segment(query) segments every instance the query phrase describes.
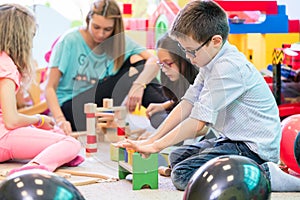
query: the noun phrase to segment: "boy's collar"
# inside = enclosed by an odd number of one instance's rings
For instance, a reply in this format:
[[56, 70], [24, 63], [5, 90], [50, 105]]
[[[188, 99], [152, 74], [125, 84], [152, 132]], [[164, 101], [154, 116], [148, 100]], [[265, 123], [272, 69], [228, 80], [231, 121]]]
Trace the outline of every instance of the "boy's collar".
[[211, 69], [214, 65], [214, 64], [216, 61], [217, 60], [221, 57], [229, 46], [229, 42], [226, 40], [224, 44], [222, 46], [219, 51], [209, 63], [204, 66], [206, 68]]

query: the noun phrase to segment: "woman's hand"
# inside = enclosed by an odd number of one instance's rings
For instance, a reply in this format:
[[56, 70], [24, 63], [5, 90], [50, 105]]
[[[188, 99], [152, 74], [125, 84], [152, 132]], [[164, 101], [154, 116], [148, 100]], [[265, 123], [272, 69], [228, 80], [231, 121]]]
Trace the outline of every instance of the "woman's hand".
[[56, 120], [56, 124], [66, 135], [70, 135], [72, 132], [72, 130], [70, 122], [64, 119], [63, 120], [57, 121]]
[[152, 103], [147, 107], [146, 112], [146, 116], [149, 118], [154, 114], [158, 112], [160, 112], [165, 110], [162, 103]]
[[[59, 131], [58, 132], [64, 131], [63, 132], [65, 133], [63, 134], [70, 135], [72, 132], [72, 130], [70, 122], [66, 120], [64, 116], [62, 115], [59, 116], [55, 118], [56, 126], [58, 127], [57, 131], [58, 129]], [[59, 129], [62, 129], [60, 130]]]
[[125, 103], [128, 108], [129, 112], [133, 112], [136, 108], [137, 104], [139, 106], [139, 110], [140, 108], [142, 103], [142, 99], [144, 92], [145, 87], [144, 86], [143, 84], [133, 83], [131, 88], [128, 94], [127, 100], [126, 103]]

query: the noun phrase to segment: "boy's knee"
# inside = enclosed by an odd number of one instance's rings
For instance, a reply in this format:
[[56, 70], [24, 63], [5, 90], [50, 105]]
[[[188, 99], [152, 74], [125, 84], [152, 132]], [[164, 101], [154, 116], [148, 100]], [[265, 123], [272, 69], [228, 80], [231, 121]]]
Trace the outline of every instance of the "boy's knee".
[[186, 150], [186, 149], [179, 146], [180, 147], [175, 148], [174, 150], [170, 152], [169, 156], [169, 160], [171, 164], [171, 166], [173, 166], [178, 163], [185, 159], [183, 155]]
[[170, 152], [169, 156], [169, 160], [170, 162], [174, 162], [175, 158], [176, 157], [177, 159], [177, 156], [174, 155], [176, 155], [173, 151], [171, 152]]
[[181, 157], [175, 149], [174, 151], [170, 152], [169, 156], [169, 160], [171, 167], [175, 167], [173, 166], [176, 165], [179, 161], [180, 163], [180, 157]]
[[185, 190], [186, 187], [189, 180], [186, 180], [186, 179], [183, 174], [175, 170], [172, 170], [171, 175], [171, 179], [173, 183], [173, 184], [176, 188], [177, 189], [182, 191]]

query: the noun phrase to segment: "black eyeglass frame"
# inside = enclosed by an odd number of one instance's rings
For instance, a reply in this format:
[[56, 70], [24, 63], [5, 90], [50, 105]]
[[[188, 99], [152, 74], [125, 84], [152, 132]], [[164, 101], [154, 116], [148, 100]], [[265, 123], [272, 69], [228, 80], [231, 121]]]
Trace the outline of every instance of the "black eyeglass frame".
[[211, 37], [209, 37], [206, 41], [197, 48], [193, 50], [187, 50], [180, 45], [180, 43], [178, 43], [178, 45], [182, 51], [186, 53], [186, 54], [190, 54], [194, 59], [196, 57], [196, 53], [204, 46], [213, 38]]

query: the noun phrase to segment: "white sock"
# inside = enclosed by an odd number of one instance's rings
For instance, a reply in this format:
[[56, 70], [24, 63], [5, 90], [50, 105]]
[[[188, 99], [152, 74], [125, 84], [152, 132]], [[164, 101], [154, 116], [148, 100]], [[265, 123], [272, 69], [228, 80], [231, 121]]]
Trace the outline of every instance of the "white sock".
[[267, 162], [267, 164], [269, 168], [271, 180], [271, 190], [274, 192], [293, 192], [300, 191], [300, 178], [288, 174], [280, 169], [278, 165], [272, 162]]

